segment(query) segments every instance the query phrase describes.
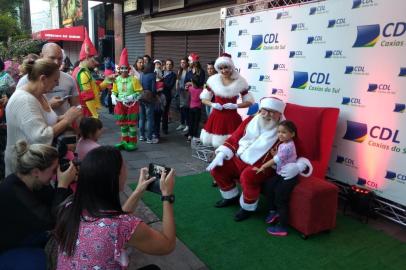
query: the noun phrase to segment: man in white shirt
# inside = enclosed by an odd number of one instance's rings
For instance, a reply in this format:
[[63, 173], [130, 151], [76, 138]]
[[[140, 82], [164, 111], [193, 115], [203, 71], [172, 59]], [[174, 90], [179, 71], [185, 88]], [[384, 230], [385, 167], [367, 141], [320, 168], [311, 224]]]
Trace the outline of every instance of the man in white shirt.
[[[61, 71], [58, 85], [53, 88], [52, 92], [46, 94], [46, 96], [50, 105], [57, 115], [63, 115], [71, 106], [75, 106], [79, 105], [79, 101], [77, 87], [76, 83], [70, 75]], [[63, 59], [62, 49], [58, 44], [54, 43], [46, 43], [42, 48], [41, 57], [53, 61], [61, 67]], [[16, 89], [22, 88], [28, 81], [27, 74], [19, 80]]]

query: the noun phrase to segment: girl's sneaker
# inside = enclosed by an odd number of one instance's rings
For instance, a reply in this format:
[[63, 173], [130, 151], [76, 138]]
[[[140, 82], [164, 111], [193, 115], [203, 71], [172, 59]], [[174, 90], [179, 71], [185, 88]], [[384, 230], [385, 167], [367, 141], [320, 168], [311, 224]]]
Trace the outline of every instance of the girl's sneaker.
[[140, 136], [138, 140], [141, 141], [146, 141], [146, 138], [144, 136]]
[[181, 124], [175, 129], [178, 131], [182, 130], [186, 127], [185, 126]]
[[267, 231], [268, 233], [275, 236], [286, 236], [288, 235], [287, 228], [284, 227], [280, 225], [277, 225], [269, 227], [268, 226]]
[[271, 224], [274, 223], [279, 220], [279, 214], [275, 211], [270, 211], [268, 215], [265, 220], [267, 224]]

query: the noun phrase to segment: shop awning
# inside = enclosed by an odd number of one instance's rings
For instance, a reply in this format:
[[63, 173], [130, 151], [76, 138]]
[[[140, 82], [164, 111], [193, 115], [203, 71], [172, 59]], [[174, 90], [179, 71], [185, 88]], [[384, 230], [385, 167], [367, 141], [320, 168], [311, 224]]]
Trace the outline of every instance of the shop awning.
[[74, 27], [56, 29], [53, 29], [40, 31], [32, 34], [33, 39], [43, 40], [54, 41], [83, 41], [84, 39], [84, 26], [78, 26]]
[[157, 31], [190, 31], [211, 29], [215, 29], [220, 27], [220, 7], [216, 8], [198, 11], [168, 16], [148, 19], [144, 19], [141, 26], [140, 33], [145, 33]]

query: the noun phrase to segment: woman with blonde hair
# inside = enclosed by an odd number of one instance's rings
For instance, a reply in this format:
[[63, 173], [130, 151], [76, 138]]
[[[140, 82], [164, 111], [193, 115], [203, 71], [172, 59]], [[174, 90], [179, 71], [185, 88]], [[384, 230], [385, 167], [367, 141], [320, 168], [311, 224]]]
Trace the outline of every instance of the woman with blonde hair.
[[15, 171], [11, 164], [11, 153], [12, 147], [18, 140], [23, 139], [31, 144], [36, 143], [41, 143], [50, 145], [55, 138], [66, 130], [77, 119], [82, 115], [82, 110], [78, 107], [72, 107], [63, 115], [58, 117], [52, 109], [44, 95], [52, 90], [58, 84], [59, 76], [59, 66], [50, 60], [42, 59], [36, 60], [28, 60], [23, 63], [24, 67], [27, 71], [29, 82], [23, 86], [20, 90], [17, 89], [10, 99], [6, 108], [7, 126], [7, 144], [5, 152], [5, 156], [6, 176]]

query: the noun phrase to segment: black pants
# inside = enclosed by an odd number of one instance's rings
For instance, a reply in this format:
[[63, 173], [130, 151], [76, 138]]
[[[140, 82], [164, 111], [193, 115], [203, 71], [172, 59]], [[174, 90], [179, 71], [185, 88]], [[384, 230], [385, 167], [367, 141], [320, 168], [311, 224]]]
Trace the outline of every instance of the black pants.
[[163, 112], [162, 110], [155, 109], [154, 112], [154, 120], [153, 135], [154, 135], [158, 138], [160, 138], [160, 132], [161, 120]]
[[180, 121], [182, 125], [190, 126], [189, 125], [189, 107], [181, 107], [180, 109], [181, 117], [181, 121]]
[[199, 137], [199, 127], [201, 116], [201, 108], [191, 108], [193, 109], [189, 109], [189, 122], [190, 120], [189, 127], [189, 135], [193, 137]]
[[290, 195], [293, 189], [298, 181], [298, 177], [296, 176], [293, 178], [288, 180], [284, 180], [282, 176], [276, 175], [271, 179], [270, 183], [266, 185], [265, 189], [265, 193], [269, 200], [270, 210], [278, 211], [279, 215], [279, 221], [282, 226], [287, 226], [289, 217], [289, 205]]
[[165, 94], [166, 101], [166, 105], [163, 112], [162, 117], [162, 129], [165, 134], [168, 133], [168, 129], [169, 115], [170, 107], [172, 98], [170, 94]]

